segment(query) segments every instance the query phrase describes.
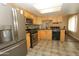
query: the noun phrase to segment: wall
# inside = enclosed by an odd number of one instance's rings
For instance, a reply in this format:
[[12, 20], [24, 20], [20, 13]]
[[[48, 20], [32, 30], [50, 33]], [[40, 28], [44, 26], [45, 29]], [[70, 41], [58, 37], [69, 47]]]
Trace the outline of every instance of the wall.
[[[78, 18], [77, 23], [77, 31], [75, 32], [70, 32], [69, 30], [68, 34], [72, 36], [78, 40], [79, 40], [79, 14], [76, 14]], [[72, 15], [71, 14], [71, 16], [72, 16]]]

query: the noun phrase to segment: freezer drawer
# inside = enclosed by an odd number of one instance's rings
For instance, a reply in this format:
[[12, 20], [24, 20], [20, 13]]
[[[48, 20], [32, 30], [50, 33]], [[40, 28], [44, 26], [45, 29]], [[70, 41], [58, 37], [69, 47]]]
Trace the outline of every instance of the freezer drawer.
[[2, 50], [0, 50], [0, 56], [25, 56], [27, 53], [26, 46], [26, 42], [24, 41], [26, 40], [22, 41], [18, 43], [6, 48]]

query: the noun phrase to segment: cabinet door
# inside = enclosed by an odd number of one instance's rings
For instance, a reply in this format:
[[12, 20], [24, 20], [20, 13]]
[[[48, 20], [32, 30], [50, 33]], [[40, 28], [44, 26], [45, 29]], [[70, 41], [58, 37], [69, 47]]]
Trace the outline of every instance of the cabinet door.
[[45, 30], [39, 30], [38, 33], [38, 40], [46, 39], [45, 38]]
[[51, 40], [52, 38], [52, 31], [50, 30], [42, 30], [38, 31], [38, 39], [41, 40], [47, 40], [45, 39]]
[[40, 39], [40, 34], [39, 36], [40, 32], [39, 30], [38, 33], [38, 42]]
[[46, 34], [44, 35], [46, 35], [46, 39], [51, 40], [52, 40], [52, 30], [46, 30]]
[[5, 48], [0, 51], [0, 56], [26, 56], [27, 53], [26, 44], [25, 40], [22, 41], [15, 44]]
[[26, 40], [27, 44], [26, 44], [28, 49], [29, 47], [30, 49], [30, 33], [27, 33], [26, 36]]
[[60, 41], [63, 42], [64, 42], [65, 38], [65, 30], [61, 30], [60, 33]]

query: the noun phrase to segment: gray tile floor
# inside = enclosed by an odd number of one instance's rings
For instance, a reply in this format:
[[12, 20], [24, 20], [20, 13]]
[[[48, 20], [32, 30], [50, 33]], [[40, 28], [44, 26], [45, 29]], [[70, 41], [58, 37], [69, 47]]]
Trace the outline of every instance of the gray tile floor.
[[27, 57], [28, 56], [79, 56], [79, 42], [72, 38], [68, 36], [67, 35], [65, 42], [63, 43], [58, 42], [60, 41], [55, 40], [51, 41], [53, 40], [42, 40], [33, 48], [28, 49]]

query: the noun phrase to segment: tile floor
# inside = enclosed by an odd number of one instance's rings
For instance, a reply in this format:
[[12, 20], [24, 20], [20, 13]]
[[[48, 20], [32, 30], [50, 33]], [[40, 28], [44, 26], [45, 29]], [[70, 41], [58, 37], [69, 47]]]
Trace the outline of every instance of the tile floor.
[[28, 56], [79, 56], [79, 42], [70, 37], [67, 37], [65, 42], [64, 43], [60, 43], [60, 42], [56, 40], [50, 41], [52, 40], [42, 40], [35, 46], [33, 47], [35, 48], [32, 48], [28, 49], [27, 57]]

